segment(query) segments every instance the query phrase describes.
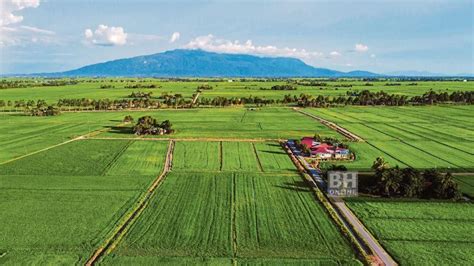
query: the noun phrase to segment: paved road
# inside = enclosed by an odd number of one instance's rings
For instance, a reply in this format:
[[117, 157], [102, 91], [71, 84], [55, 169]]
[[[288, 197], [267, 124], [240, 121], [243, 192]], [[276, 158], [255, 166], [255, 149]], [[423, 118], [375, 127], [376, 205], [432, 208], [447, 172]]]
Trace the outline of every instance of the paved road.
[[[378, 242], [375, 238], [365, 227], [351, 210], [347, 206], [344, 201], [340, 198], [328, 197], [330, 202], [335, 209], [339, 211], [340, 217], [346, 225], [350, 224], [351, 226], [350, 230], [359, 236], [366, 243], [359, 243], [363, 246], [367, 246], [374, 255], [380, 259], [384, 265], [391, 266], [398, 265]], [[293, 154], [305, 168], [308, 174], [312, 177], [314, 186], [319, 186], [324, 192], [326, 187], [326, 183], [322, 177], [319, 169], [314, 169], [302, 158], [301, 153], [296, 147], [294, 141], [290, 140], [286, 143]]]
[[355, 215], [347, 206], [342, 199], [336, 200], [333, 198], [329, 197], [331, 202], [340, 212], [351, 225], [354, 231], [362, 238], [372, 251], [384, 264], [388, 266], [397, 265], [397, 264], [392, 258], [384, 249], [373, 236], [365, 227]]

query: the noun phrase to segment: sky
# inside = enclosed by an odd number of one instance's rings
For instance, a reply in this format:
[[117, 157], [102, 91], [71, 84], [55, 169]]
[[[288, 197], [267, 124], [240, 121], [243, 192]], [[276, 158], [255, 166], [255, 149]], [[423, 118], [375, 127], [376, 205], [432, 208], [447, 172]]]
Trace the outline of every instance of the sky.
[[69, 70], [90, 64], [116, 59], [156, 53], [176, 49], [200, 49], [217, 52], [251, 54], [261, 56], [281, 56], [296, 57], [313, 66], [345, 71], [364, 70], [380, 73], [389, 73], [401, 71], [424, 71], [447, 74], [474, 74], [474, 0], [414, 0], [388, 0], [278, 1], [197, 1], [105, 0], [0, 0], [0, 74], [53, 72]]

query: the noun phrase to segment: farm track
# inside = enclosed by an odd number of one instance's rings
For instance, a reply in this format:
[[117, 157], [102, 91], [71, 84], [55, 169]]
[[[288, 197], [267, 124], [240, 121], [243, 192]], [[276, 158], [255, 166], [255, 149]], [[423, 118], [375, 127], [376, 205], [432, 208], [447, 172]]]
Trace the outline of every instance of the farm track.
[[232, 138], [154, 138], [156, 137], [149, 138], [135, 137], [137, 138], [115, 137], [87, 137], [87, 139], [108, 140], [130, 140], [153, 141], [178, 141], [183, 142], [181, 141], [198, 142], [257, 142], [255, 143], [262, 142], [278, 142], [283, 139], [266, 139]]
[[85, 265], [89, 266], [94, 265], [105, 255], [110, 253], [114, 249], [118, 243], [122, 238], [133, 223], [145, 209], [157, 188], [161, 183], [163, 179], [172, 168], [173, 153], [175, 141], [170, 140], [163, 169], [162, 171], [153, 182], [141, 198], [137, 204], [135, 208], [121, 218], [122, 222], [120, 222], [113, 232], [111, 236], [105, 240], [105, 241], [93, 254], [88, 260]]
[[258, 153], [254, 143], [252, 143], [252, 146], [254, 153], [255, 154], [259, 169], [262, 172], [264, 172], [264, 169], [263, 169], [261, 161], [258, 155]]
[[303, 111], [297, 108], [293, 108], [293, 110], [300, 113], [310, 117], [318, 121], [329, 128], [334, 130], [345, 137], [352, 141], [364, 141], [362, 138], [346, 129], [340, 126], [335, 123], [314, 115]]

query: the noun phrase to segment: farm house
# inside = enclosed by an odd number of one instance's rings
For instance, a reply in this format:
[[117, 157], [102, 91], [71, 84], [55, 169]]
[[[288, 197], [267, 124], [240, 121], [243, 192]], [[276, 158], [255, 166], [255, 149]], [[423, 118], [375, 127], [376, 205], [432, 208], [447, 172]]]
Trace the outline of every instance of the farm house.
[[305, 137], [301, 139], [301, 144], [306, 146], [310, 151], [311, 156], [314, 157], [325, 160], [332, 159], [350, 159], [350, 153], [349, 149], [342, 148], [331, 145], [327, 143], [323, 143], [315, 141], [313, 137]]

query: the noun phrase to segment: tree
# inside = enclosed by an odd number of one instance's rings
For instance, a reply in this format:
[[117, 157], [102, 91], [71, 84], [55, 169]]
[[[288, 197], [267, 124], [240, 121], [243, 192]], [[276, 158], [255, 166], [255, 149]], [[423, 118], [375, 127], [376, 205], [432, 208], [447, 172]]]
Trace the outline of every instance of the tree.
[[373, 164], [371, 168], [375, 171], [375, 175], [379, 180], [381, 177], [382, 172], [390, 167], [388, 163], [386, 162], [385, 161], [383, 157], [377, 157]]
[[172, 126], [169, 120], [166, 120], [161, 123], [158, 123], [158, 121], [150, 116], [143, 116], [138, 119], [137, 123], [134, 127], [133, 130], [136, 135], [160, 135], [173, 133], [175, 131], [170, 127]]
[[397, 167], [390, 169], [388, 169], [384, 170], [381, 176], [379, 187], [383, 191], [382, 194], [389, 197], [399, 195], [400, 193], [401, 184], [402, 178], [402, 174], [400, 170], [397, 165]]
[[401, 194], [406, 197], [418, 197], [422, 195], [424, 189], [425, 183], [425, 181], [421, 174], [418, 170], [411, 168], [407, 168], [402, 170], [403, 179], [402, 181]]
[[130, 123], [134, 121], [133, 117], [130, 115], [128, 115], [124, 117], [123, 122], [126, 123]]

